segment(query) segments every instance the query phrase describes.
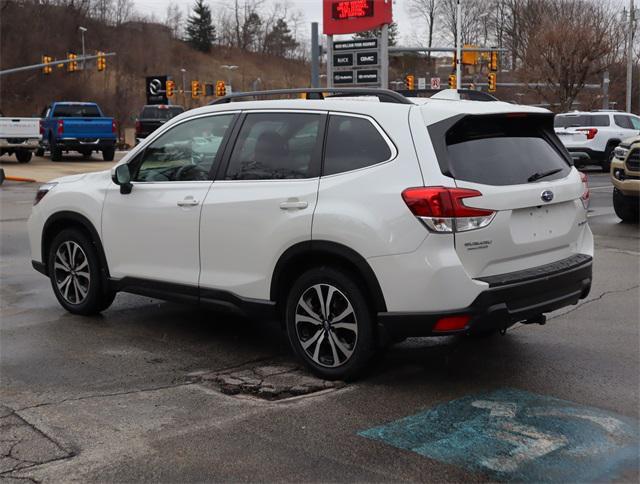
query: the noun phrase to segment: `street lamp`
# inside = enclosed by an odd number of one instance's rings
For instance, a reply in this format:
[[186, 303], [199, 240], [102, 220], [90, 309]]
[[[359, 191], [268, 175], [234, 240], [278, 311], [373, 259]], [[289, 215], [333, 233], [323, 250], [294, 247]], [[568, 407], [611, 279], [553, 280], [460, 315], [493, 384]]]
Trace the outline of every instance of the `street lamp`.
[[83, 61], [82, 66], [84, 72], [86, 68], [85, 49], [85, 38], [84, 34], [88, 29], [82, 26], [79, 26], [79, 30], [81, 31], [82, 43], [82, 51]]
[[235, 65], [221, 65], [220, 67], [224, 69], [228, 70], [228, 86], [230, 86], [232, 85], [231, 80], [231, 71], [235, 70], [239, 68], [239, 66]]

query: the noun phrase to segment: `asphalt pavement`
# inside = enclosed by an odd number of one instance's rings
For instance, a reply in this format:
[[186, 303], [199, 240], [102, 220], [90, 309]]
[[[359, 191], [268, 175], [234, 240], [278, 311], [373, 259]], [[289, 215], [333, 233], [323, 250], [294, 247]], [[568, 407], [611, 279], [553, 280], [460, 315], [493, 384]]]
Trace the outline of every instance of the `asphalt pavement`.
[[410, 339], [378, 355], [368, 377], [351, 384], [324, 385], [297, 368], [281, 331], [272, 325], [138, 296], [119, 294], [111, 307], [100, 316], [87, 318], [68, 314], [58, 305], [46, 278], [31, 269], [25, 224], [37, 186], [8, 182], [0, 187], [0, 476], [7, 480], [109, 482], [276, 481], [280, 482], [357, 481], [384, 482], [415, 481], [609, 481], [638, 482], [638, 427], [640, 394], [639, 273], [640, 236], [638, 226], [622, 224], [612, 211], [609, 175], [589, 172], [592, 194], [590, 221], [596, 243], [593, 289], [588, 299], [552, 314], [545, 326], [517, 325], [504, 336], [481, 339], [462, 338]]

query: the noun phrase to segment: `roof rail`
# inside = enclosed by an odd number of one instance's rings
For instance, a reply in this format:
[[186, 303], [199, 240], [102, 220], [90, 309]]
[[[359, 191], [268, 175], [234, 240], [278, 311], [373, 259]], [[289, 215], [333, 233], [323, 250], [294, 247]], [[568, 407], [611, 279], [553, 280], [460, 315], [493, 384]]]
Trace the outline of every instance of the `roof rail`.
[[[305, 88], [283, 89], [243, 92], [232, 93], [209, 103], [209, 105], [214, 105], [228, 103], [241, 98], [265, 96], [273, 96], [291, 94], [306, 94], [306, 99], [315, 99], [322, 100], [329, 97], [345, 97], [368, 96], [374, 96], [378, 98], [380, 102], [404, 104], [415, 104], [402, 95], [392, 90], [375, 88], [334, 88]], [[325, 94], [330, 94], [330, 96], [325, 96]]]

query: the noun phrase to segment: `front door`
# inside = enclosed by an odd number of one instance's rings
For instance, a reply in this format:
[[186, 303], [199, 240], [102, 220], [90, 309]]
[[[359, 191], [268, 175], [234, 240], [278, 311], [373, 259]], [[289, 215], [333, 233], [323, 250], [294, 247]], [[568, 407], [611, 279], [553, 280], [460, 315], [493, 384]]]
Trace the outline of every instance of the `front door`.
[[212, 183], [211, 171], [221, 145], [234, 117], [232, 113], [193, 118], [176, 125], [163, 133], [147, 146], [143, 152], [129, 163], [134, 189], [128, 194], [121, 194], [117, 185], [108, 188], [104, 205], [102, 223], [102, 238], [111, 276], [117, 278], [130, 277], [197, 287], [200, 267], [199, 227], [202, 204]]

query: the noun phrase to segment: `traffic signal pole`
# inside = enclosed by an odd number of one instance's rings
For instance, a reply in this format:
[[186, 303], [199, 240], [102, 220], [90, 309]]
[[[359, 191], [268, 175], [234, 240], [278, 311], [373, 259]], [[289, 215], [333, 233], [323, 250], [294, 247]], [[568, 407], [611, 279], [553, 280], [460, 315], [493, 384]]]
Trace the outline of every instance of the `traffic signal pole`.
[[114, 56], [116, 55], [115, 51], [110, 53], [103, 53], [98, 55], [94, 55], [79, 57], [74, 59], [56, 60], [49, 63], [42, 63], [31, 65], [7, 69], [0, 71], [0, 76], [14, 73], [40, 69], [47, 66], [55, 66], [64, 64], [68, 64], [74, 62], [96, 59], [102, 56], [106, 57], [110, 56]]
[[462, 54], [461, 37], [461, 14], [462, 10], [461, 5], [461, 0], [457, 0], [456, 27], [456, 88], [457, 90], [461, 89], [462, 78], [461, 73], [461, 58]]

